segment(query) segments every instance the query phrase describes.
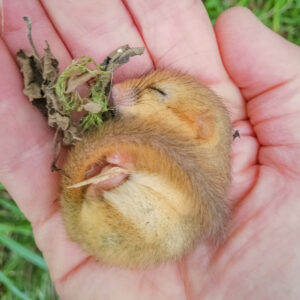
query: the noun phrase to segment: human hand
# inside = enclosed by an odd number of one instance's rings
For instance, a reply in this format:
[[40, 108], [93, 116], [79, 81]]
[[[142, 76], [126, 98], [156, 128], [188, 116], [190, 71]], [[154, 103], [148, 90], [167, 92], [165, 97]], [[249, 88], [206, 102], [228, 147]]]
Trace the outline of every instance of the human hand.
[[[0, 75], [0, 134], [1, 138], [0, 155], [1, 159], [0, 178], [33, 226], [36, 241], [49, 266], [51, 277], [62, 299], [228, 299], [256, 298], [295, 299], [300, 295], [298, 284], [300, 261], [299, 247], [300, 221], [299, 185], [300, 125], [298, 98], [300, 94], [300, 49], [265, 28], [247, 9], [234, 8], [221, 15], [216, 23], [214, 32], [201, 1], [161, 1], [157, 0], [91, 1], [49, 1], [23, 0], [4, 2], [5, 18], [5, 33], [0, 45], [0, 59], [3, 70]], [[112, 50], [123, 44], [134, 46], [146, 45], [147, 53], [139, 58], [133, 59], [117, 73], [117, 80], [138, 75], [154, 67], [178, 69], [196, 75], [203, 83], [212, 87], [224, 100], [231, 113], [234, 128], [240, 131], [241, 139], [234, 140], [232, 154], [233, 180], [229, 197], [233, 207], [233, 218], [228, 237], [216, 252], [208, 244], [202, 243], [186, 257], [175, 263], [148, 270], [136, 271], [107, 267], [89, 257], [67, 238], [62, 222], [57, 201], [59, 176], [49, 171], [52, 158], [52, 131], [41, 114], [31, 105], [22, 92], [23, 86], [20, 72], [11, 55], [28, 45], [23, 15], [30, 16], [33, 22], [33, 36], [38, 49], [42, 50], [47, 39], [63, 70], [70, 62], [72, 56], [89, 55], [100, 61]]]

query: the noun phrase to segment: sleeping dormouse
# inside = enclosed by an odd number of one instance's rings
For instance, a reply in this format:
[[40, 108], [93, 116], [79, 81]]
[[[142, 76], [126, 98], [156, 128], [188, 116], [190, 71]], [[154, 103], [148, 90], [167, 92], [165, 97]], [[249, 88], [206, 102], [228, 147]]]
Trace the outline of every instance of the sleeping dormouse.
[[111, 93], [113, 105], [116, 109], [117, 116], [103, 125], [100, 129], [86, 136], [71, 150], [64, 168], [61, 197], [62, 213], [67, 232], [71, 239], [79, 243], [84, 250], [101, 261], [111, 265], [132, 268], [142, 268], [176, 260], [193, 248], [195, 244], [201, 240], [210, 240], [217, 242], [223, 239], [229, 217], [229, 209], [226, 197], [230, 179], [230, 152], [232, 137], [232, 129], [228, 112], [221, 100], [209, 89], [190, 76], [168, 71], [157, 71], [150, 74], [114, 85]]

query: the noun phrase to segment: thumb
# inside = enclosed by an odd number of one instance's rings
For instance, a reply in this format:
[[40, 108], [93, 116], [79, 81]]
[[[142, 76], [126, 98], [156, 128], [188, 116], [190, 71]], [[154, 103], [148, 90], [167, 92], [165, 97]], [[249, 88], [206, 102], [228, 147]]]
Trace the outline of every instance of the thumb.
[[260, 150], [258, 154], [258, 164], [270, 166], [287, 174], [300, 174], [300, 166], [297, 162], [300, 155], [300, 101], [300, 48], [284, 39], [264, 26], [248, 9], [237, 7], [224, 12], [218, 19], [215, 25], [216, 35], [224, 65], [232, 79], [240, 89], [244, 97], [248, 101], [247, 106], [248, 117], [260, 144]]
[[249, 9], [241, 7], [235, 7], [224, 12], [217, 20], [215, 24], [215, 31], [224, 65], [232, 78], [237, 85], [242, 91], [245, 98], [250, 99], [270, 89], [288, 81], [300, 74], [300, 47], [289, 42], [263, 25]]

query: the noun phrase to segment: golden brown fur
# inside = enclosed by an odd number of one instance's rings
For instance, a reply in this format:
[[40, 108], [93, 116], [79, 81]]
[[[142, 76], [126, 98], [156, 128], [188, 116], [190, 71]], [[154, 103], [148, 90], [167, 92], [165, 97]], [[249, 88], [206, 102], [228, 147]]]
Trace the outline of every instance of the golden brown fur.
[[[119, 112], [119, 117], [106, 123], [100, 130], [89, 135], [71, 151], [65, 166], [65, 172], [71, 177], [63, 176], [61, 201], [64, 220], [69, 236], [78, 243], [90, 254], [109, 264], [133, 268], [150, 266], [178, 258], [188, 251], [201, 237], [218, 241], [224, 234], [229, 213], [226, 197], [227, 188], [230, 181], [230, 170], [229, 155], [232, 136], [228, 113], [221, 101], [212, 91], [200, 84], [190, 76], [165, 71], [154, 73], [116, 85], [113, 90], [114, 102]], [[101, 190], [95, 194], [88, 192], [91, 187], [84, 187], [68, 189], [70, 185], [80, 182], [87, 178], [88, 170], [94, 165], [103, 166], [110, 155], [116, 155], [130, 162], [121, 166], [130, 169], [131, 173], [127, 179], [111, 189]]]

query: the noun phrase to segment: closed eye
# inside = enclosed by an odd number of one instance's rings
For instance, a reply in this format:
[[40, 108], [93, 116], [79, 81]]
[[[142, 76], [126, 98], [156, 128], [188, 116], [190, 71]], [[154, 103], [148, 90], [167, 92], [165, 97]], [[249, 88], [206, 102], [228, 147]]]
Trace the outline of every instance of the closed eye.
[[163, 96], [164, 96], [168, 95], [162, 90], [156, 87], [152, 86], [148, 86], [147, 88], [155, 91], [159, 93]]

